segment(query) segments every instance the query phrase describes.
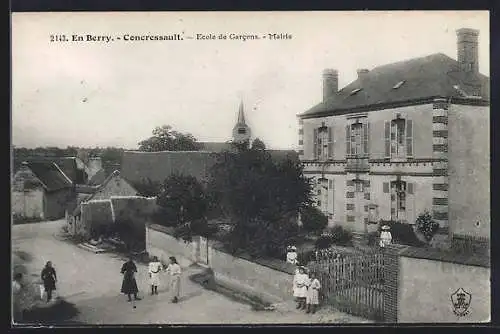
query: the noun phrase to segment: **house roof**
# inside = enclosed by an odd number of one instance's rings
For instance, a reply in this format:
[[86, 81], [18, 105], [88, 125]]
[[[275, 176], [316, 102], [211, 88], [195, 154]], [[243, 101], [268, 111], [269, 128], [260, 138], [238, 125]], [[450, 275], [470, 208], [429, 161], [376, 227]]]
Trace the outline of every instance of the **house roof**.
[[115, 177], [120, 176], [120, 171], [116, 170], [108, 176], [100, 185], [93, 187], [93, 192], [89, 194], [82, 193], [77, 196], [79, 200], [73, 212], [74, 216], [80, 213], [80, 203], [85, 202], [91, 201], [95, 196], [99, 190], [103, 188]]
[[469, 100], [473, 94], [482, 97], [478, 100], [489, 101], [489, 78], [483, 74], [472, 75], [461, 72], [457, 61], [441, 53], [427, 56], [389, 64], [376, 67], [363, 75], [362, 79], [358, 78], [336, 93], [329, 98], [303, 113], [298, 117], [307, 118], [316, 117], [343, 112], [354, 109], [367, 108], [401, 102], [423, 100], [438, 97], [451, 98], [459, 100]]
[[80, 184], [84, 183], [83, 176], [79, 170], [77, 162], [75, 157], [35, 157], [29, 160], [35, 162], [52, 162], [56, 163], [63, 172], [67, 176], [76, 184]]
[[71, 188], [73, 184], [70, 178], [61, 170], [56, 163], [48, 161], [32, 161], [25, 164], [35, 175], [42, 183], [44, 188], [48, 191], [53, 191], [62, 189], [67, 188]]
[[217, 152], [230, 151], [234, 149], [230, 142], [198, 142], [198, 143], [200, 147], [200, 151], [209, 152]]
[[103, 183], [106, 179], [106, 174], [104, 169], [101, 169], [95, 173], [91, 178], [88, 183], [91, 185], [99, 185]]
[[[140, 183], [149, 180], [153, 182], [162, 182], [173, 174], [187, 175], [192, 176], [201, 181], [205, 180], [209, 177], [210, 169], [217, 161], [217, 154], [212, 152], [196, 151], [173, 151], [151, 152], [125, 151], [122, 158], [121, 171], [122, 177], [132, 183]], [[288, 158], [298, 162], [298, 153], [292, 150], [268, 150], [271, 156], [274, 161], [281, 161]]]
[[125, 151], [122, 156], [121, 173], [123, 178], [132, 183], [140, 183], [149, 180], [153, 182], [162, 182], [167, 178], [173, 174], [188, 175], [192, 176], [200, 180], [207, 179], [209, 168], [215, 164], [217, 156], [213, 152], [201, 151], [169, 151], [153, 152]]

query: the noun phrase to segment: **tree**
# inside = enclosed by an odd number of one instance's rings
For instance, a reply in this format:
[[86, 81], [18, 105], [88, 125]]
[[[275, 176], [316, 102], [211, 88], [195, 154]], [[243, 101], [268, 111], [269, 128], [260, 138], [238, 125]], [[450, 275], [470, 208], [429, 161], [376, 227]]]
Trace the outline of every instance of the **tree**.
[[156, 217], [161, 219], [158, 223], [168, 226], [172, 226], [176, 228], [176, 236], [181, 237], [185, 240], [190, 240], [193, 235], [205, 235], [207, 232], [207, 227], [206, 214], [209, 207], [209, 202], [203, 187], [194, 176], [171, 175], [163, 184], [157, 197], [157, 203], [160, 207], [160, 214]]
[[196, 151], [200, 149], [195, 137], [190, 134], [184, 134], [173, 130], [171, 126], [167, 125], [164, 125], [156, 128], [152, 131], [153, 136], [147, 139], [142, 141], [138, 144], [140, 151], [154, 152], [161, 151]]
[[254, 150], [265, 150], [266, 148], [266, 147], [263, 141], [258, 138], [255, 138], [251, 145], [251, 149]]
[[320, 210], [313, 206], [305, 207], [301, 213], [301, 217], [302, 225], [305, 231], [310, 232], [320, 232], [327, 226], [328, 222], [328, 217], [321, 212]]
[[244, 250], [254, 256], [268, 256], [282, 248], [294, 239], [298, 233], [297, 217], [299, 210], [310, 204], [310, 197], [311, 187], [308, 180], [303, 175], [300, 163], [289, 160], [278, 163], [273, 162], [268, 152], [252, 150], [244, 150], [237, 153], [224, 152], [219, 155], [218, 160], [212, 169], [209, 186], [223, 214], [234, 222], [234, 227], [228, 236], [226, 243], [232, 252]]
[[151, 181], [152, 180], [148, 178], [142, 182], [135, 183], [133, 186], [138, 192], [139, 196], [150, 197], [156, 196], [160, 193], [161, 189], [161, 185], [159, 182], [155, 182]]
[[428, 243], [429, 242], [430, 242], [439, 229], [439, 224], [433, 220], [432, 216], [431, 215], [428, 211], [425, 211], [425, 212], [418, 216], [416, 220], [417, 230], [424, 236]]

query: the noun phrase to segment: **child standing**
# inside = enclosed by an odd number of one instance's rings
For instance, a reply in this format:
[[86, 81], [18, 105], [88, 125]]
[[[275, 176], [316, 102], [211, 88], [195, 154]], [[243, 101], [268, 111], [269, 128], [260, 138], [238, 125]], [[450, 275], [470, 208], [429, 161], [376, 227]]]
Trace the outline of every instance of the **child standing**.
[[309, 281], [309, 277], [305, 272], [305, 267], [298, 267], [299, 272], [295, 274], [293, 283], [294, 287], [294, 296], [297, 301], [297, 309], [306, 309], [307, 287]]
[[319, 305], [319, 290], [321, 289], [321, 285], [320, 282], [317, 277], [316, 273], [312, 272], [310, 274], [310, 282], [307, 293], [307, 313], [315, 313], [318, 305]]

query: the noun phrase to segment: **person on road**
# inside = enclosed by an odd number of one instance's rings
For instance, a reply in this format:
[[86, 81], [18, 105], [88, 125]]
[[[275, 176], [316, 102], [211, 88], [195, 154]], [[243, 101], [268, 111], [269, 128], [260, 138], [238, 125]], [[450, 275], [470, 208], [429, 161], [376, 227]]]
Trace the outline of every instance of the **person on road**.
[[310, 282], [308, 288], [306, 303], [307, 303], [307, 313], [315, 313], [316, 309], [319, 304], [319, 291], [321, 287], [320, 281], [318, 279], [315, 272], [311, 272], [309, 276], [310, 276]]
[[47, 299], [47, 303], [51, 301], [52, 299], [52, 295], [54, 290], [56, 290], [57, 277], [56, 272], [52, 265], [52, 261], [48, 261], [45, 266], [41, 273], [41, 278], [46, 293]]
[[138, 293], [138, 289], [135, 277], [135, 273], [137, 272], [137, 268], [131, 257], [130, 257], [128, 261], [124, 263], [121, 269], [121, 273], [123, 274], [123, 279], [122, 283], [121, 292], [128, 296], [128, 302], [132, 301], [131, 295], [133, 295], [135, 300], [140, 300], [137, 295]]
[[21, 300], [22, 286], [22, 281], [23, 277], [22, 273], [16, 273], [12, 282], [13, 304], [13, 318], [15, 322], [19, 322], [21, 320], [22, 312], [20, 298]]
[[158, 257], [154, 256], [152, 260], [149, 264], [149, 269], [148, 271], [150, 280], [151, 288], [151, 295], [158, 294], [158, 286], [160, 282], [160, 272], [162, 271], [162, 267], [163, 267], [161, 262], [159, 262]]
[[297, 309], [306, 309], [307, 286], [309, 279], [308, 275], [305, 272], [305, 268], [301, 266], [297, 269], [300, 270], [295, 275], [293, 280], [294, 290], [294, 296], [297, 302]]
[[179, 298], [180, 292], [181, 267], [179, 265], [175, 257], [171, 256], [173, 257], [168, 258], [170, 259], [170, 263], [168, 267], [167, 268], [167, 272], [169, 273], [170, 277], [170, 286], [171, 290], [172, 300], [173, 303], [177, 303]]

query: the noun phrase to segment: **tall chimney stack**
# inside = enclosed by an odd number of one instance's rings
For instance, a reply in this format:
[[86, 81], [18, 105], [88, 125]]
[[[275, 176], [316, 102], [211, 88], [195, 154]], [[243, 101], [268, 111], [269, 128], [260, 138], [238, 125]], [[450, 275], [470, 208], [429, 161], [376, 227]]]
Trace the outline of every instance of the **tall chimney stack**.
[[468, 28], [461, 28], [456, 31], [457, 35], [457, 60], [459, 64], [461, 71], [470, 73], [474, 74], [479, 72], [478, 53], [478, 40], [479, 30], [472, 29]]
[[338, 71], [334, 69], [325, 69], [323, 72], [323, 101], [325, 101], [336, 93], [338, 92]]
[[364, 68], [362, 69], [358, 69], [357, 72], [358, 79], [363, 80], [366, 75], [367, 73], [368, 75], [369, 70]]

